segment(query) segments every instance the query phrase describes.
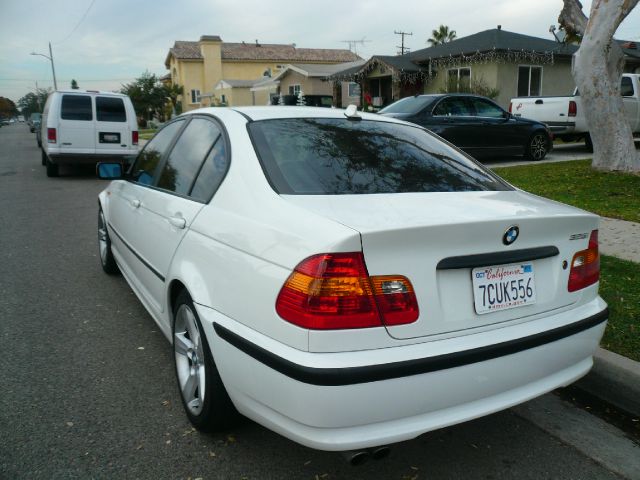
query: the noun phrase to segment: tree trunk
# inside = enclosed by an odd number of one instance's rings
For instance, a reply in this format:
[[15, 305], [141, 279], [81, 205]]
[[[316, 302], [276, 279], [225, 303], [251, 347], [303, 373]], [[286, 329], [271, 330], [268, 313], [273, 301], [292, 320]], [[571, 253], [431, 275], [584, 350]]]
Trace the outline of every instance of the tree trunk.
[[622, 21], [637, 4], [639, 0], [594, 0], [588, 21], [584, 27], [584, 21], [576, 11], [576, 5], [582, 6], [575, 0], [564, 0], [565, 6], [559, 20], [578, 33], [584, 32], [581, 44], [573, 59], [572, 72], [581, 96], [581, 105], [586, 118], [594, 148], [593, 167], [602, 170], [640, 171], [640, 156], [636, 150], [630, 125], [626, 119], [620, 89], [620, 83], [624, 62], [624, 55], [621, 48], [613, 39], [613, 35]]

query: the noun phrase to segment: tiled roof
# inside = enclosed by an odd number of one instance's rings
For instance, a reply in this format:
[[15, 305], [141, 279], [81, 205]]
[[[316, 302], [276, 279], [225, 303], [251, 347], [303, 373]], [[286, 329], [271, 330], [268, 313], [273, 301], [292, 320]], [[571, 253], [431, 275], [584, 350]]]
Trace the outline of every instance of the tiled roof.
[[[317, 62], [340, 63], [356, 61], [361, 58], [347, 49], [331, 49], [297, 48], [292, 45], [280, 44], [231, 43], [222, 42], [221, 46], [222, 60], [244, 60], [298, 62]], [[175, 41], [174, 47], [169, 52], [179, 59], [194, 60], [202, 59], [199, 42], [185, 41]]]
[[359, 60], [361, 58], [349, 50], [343, 49], [327, 49], [305, 48], [298, 48], [292, 45], [278, 44], [233, 43], [222, 43], [222, 60], [261, 60], [276, 61], [299, 62], [322, 62], [341, 63]]
[[201, 54], [200, 46], [198, 42], [184, 41], [175, 41], [174, 47], [170, 49], [170, 54], [173, 54], [176, 58], [181, 59], [201, 59], [203, 58]]

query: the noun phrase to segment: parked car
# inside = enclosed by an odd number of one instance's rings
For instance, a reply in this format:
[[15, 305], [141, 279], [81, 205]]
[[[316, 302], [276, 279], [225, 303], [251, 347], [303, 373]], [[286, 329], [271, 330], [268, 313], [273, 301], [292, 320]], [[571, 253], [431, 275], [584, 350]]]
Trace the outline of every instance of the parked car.
[[31, 113], [28, 122], [27, 122], [30, 128], [30, 132], [34, 134], [36, 127], [36, 125], [40, 125], [41, 118], [41, 114], [36, 112], [37, 113]]
[[575, 381], [589, 371], [609, 314], [599, 295], [598, 216], [515, 189], [486, 168], [419, 126], [384, 116], [335, 109], [282, 107], [207, 108], [188, 112], [169, 122], [147, 143], [127, 173], [119, 163], [98, 163], [99, 177], [113, 180], [99, 195], [98, 232], [101, 266], [107, 274], [120, 271], [173, 347], [178, 386], [188, 419], [201, 431], [227, 427], [238, 412], [295, 441], [313, 448], [338, 451], [369, 448], [410, 439], [423, 433], [501, 410]]
[[[573, 96], [519, 97], [511, 99], [509, 110], [517, 117], [524, 116], [545, 123], [550, 129], [553, 134], [564, 141], [584, 140], [588, 149], [593, 152], [593, 148], [582, 106], [581, 98], [576, 88]], [[640, 133], [640, 74], [623, 74], [621, 81], [621, 92], [626, 116], [633, 133]]]
[[58, 176], [59, 165], [94, 164], [101, 160], [116, 161], [126, 165], [131, 157], [138, 153], [138, 127], [134, 109], [129, 96], [108, 92], [73, 90], [52, 92], [47, 99], [42, 117], [41, 138], [47, 141], [42, 143], [42, 163], [47, 169], [47, 176], [52, 177]]
[[476, 158], [522, 155], [531, 160], [542, 160], [553, 147], [550, 131], [543, 123], [513, 116], [488, 98], [469, 94], [440, 94], [436, 95], [418, 95], [401, 99], [380, 110], [379, 114], [415, 123], [426, 128], [442, 137]]
[[33, 122], [37, 145], [38, 147], [42, 147], [41, 134], [41, 121], [40, 119]]

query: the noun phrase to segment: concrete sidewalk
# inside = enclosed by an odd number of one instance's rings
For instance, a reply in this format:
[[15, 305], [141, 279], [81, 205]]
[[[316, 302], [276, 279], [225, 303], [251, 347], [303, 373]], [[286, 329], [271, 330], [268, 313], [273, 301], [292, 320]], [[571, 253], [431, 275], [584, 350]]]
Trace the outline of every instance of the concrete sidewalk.
[[636, 223], [617, 219], [602, 217], [601, 220], [599, 234], [599, 245], [601, 253], [640, 263], [640, 223]]

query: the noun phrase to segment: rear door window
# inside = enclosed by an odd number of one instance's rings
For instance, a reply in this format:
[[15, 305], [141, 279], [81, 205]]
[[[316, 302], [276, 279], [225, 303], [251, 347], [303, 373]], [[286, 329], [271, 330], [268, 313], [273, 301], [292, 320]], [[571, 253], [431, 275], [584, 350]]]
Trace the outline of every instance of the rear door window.
[[138, 156], [131, 170], [134, 181], [144, 185], [151, 185], [158, 165], [172, 143], [176, 135], [184, 123], [184, 120], [178, 120], [167, 125], [160, 130], [145, 146]]
[[432, 114], [435, 116], [471, 116], [472, 114], [466, 99], [461, 97], [452, 97], [443, 99], [434, 109]]
[[106, 97], [96, 96], [96, 115], [98, 121], [113, 122], [126, 122], [127, 120], [123, 99], [116, 97]]
[[183, 132], [173, 148], [163, 168], [158, 181], [157, 187], [182, 195], [189, 195], [194, 182], [207, 155], [216, 141], [222, 135], [218, 126], [210, 120], [196, 117], [192, 119]]
[[90, 95], [63, 95], [61, 105], [61, 118], [65, 120], [88, 121], [93, 121], [92, 103]]
[[422, 128], [382, 121], [308, 118], [259, 120], [251, 123], [248, 127], [266, 176], [276, 192], [283, 194], [359, 194], [501, 190], [510, 190], [510, 187], [489, 171], [428, 133]]

